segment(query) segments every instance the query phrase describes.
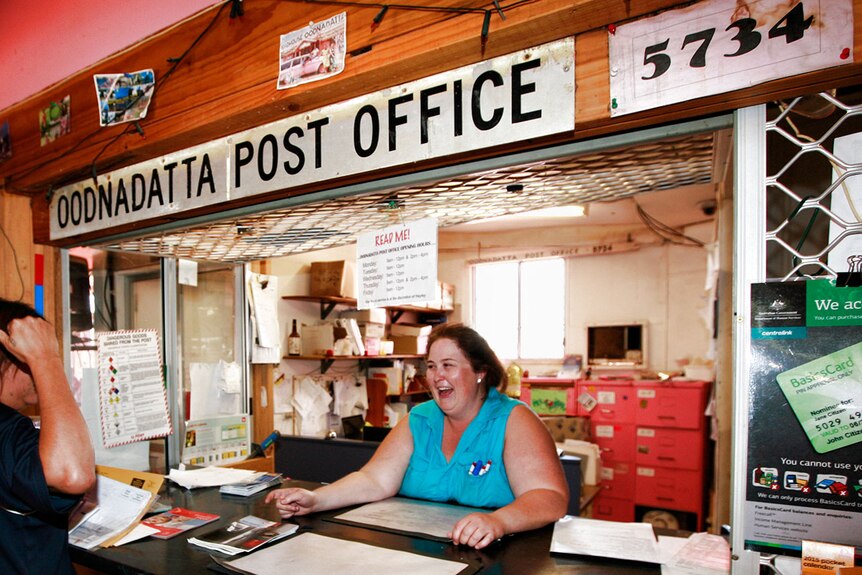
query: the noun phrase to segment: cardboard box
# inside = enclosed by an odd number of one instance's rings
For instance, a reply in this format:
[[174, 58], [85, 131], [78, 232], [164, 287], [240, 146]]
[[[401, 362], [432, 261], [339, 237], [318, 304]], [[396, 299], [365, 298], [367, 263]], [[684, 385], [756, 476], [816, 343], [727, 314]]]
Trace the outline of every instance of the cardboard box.
[[393, 348], [393, 354], [418, 355], [422, 355], [426, 353], [427, 341], [427, 336], [392, 336], [391, 339], [394, 343]]
[[425, 306], [431, 309], [447, 310], [449, 311], [454, 310], [454, 285], [438, 281], [435, 290], [435, 299], [425, 303]]
[[387, 324], [387, 310], [384, 308], [369, 308], [371, 309], [357, 310], [345, 310], [340, 312], [339, 316], [345, 318], [356, 319], [360, 324], [369, 322], [383, 324]]
[[393, 336], [404, 336], [427, 337], [431, 332], [434, 326], [428, 325], [420, 325], [395, 323], [390, 326], [390, 334]]
[[334, 333], [334, 327], [332, 324], [310, 325], [303, 324], [301, 328], [301, 347], [303, 356], [325, 355], [327, 351], [333, 349], [335, 340]]
[[365, 339], [371, 337], [381, 339], [385, 336], [385, 324], [381, 323], [367, 322], [358, 322], [360, 332]]
[[365, 354], [368, 356], [376, 356], [380, 354], [380, 343], [381, 341], [379, 337], [364, 337], [363, 340], [365, 348]]
[[317, 262], [311, 262], [311, 273], [309, 294], [313, 296], [348, 297], [355, 297], [355, 286], [353, 268], [353, 263], [342, 260], [337, 261]]

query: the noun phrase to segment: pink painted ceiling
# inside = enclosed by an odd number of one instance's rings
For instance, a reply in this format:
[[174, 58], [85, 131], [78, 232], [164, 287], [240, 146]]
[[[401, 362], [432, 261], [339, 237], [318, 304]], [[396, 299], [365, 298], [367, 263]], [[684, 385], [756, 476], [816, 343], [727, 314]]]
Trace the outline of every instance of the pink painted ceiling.
[[[220, 2], [214, 0], [0, 0], [0, 111], [43, 90], [61, 80], [209, 6]], [[105, 73], [127, 72], [132, 70], [104, 70]]]

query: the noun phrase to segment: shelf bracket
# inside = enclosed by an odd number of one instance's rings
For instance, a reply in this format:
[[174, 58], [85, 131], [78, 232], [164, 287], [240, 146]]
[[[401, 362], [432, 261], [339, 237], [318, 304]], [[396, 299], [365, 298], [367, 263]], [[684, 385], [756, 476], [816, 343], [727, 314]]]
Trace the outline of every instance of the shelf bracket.
[[331, 367], [334, 362], [334, 359], [321, 359], [320, 362], [320, 371], [321, 375], [325, 374], [330, 367]]
[[400, 318], [404, 312], [404, 310], [400, 310], [390, 309], [389, 311], [388, 309], [390, 316], [390, 323], [397, 323]]
[[320, 319], [325, 320], [329, 314], [330, 314], [337, 304], [334, 302], [326, 302], [320, 301]]

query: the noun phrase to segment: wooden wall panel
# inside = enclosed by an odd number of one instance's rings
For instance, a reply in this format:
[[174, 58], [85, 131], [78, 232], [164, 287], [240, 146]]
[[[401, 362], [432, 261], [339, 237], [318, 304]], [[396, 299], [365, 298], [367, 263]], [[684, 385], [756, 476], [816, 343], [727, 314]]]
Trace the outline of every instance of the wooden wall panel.
[[55, 326], [59, 338], [61, 334], [62, 321], [62, 294], [59, 261], [59, 249], [34, 243], [31, 216], [31, 198], [24, 196], [11, 194], [0, 190], [0, 297], [15, 301], [21, 301], [32, 306], [35, 302], [35, 262], [37, 253], [43, 257], [44, 316]]

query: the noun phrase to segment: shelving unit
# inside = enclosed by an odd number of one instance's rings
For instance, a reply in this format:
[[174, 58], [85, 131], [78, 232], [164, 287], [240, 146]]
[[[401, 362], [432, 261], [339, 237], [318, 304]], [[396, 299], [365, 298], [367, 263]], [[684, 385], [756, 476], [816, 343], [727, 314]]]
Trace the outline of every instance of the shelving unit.
[[[404, 390], [400, 395], [387, 396], [386, 382], [378, 379], [370, 378], [367, 383], [369, 407], [366, 420], [377, 426], [383, 426], [384, 408], [391, 398], [411, 398], [429, 398], [428, 392], [423, 389]], [[390, 355], [364, 356], [340, 356], [316, 355], [284, 356], [285, 360], [292, 360], [320, 361], [320, 374], [325, 374], [335, 362], [359, 361], [359, 370], [364, 370], [371, 360], [423, 360], [425, 355], [415, 354], [392, 354]], [[326, 320], [338, 306], [356, 308], [358, 303], [355, 298], [332, 296], [317, 296], [299, 295], [297, 296], [282, 296], [283, 300], [306, 302], [319, 304], [320, 309], [319, 316], [321, 321]], [[388, 323], [392, 324], [397, 323], [406, 312], [443, 316], [448, 315], [452, 310], [409, 305], [386, 306]]]
[[[329, 296], [282, 296], [282, 299], [294, 301], [304, 301], [308, 302], [319, 303], [320, 307], [320, 319], [325, 320], [334, 309], [339, 305], [356, 308], [357, 304], [357, 300], [353, 298]], [[390, 306], [385, 307], [388, 313], [390, 323], [397, 323], [405, 311], [410, 312], [445, 315], [452, 311], [442, 309], [408, 305]]]
[[425, 356], [419, 355], [411, 355], [399, 354], [397, 355], [358, 356], [330, 356], [318, 355], [296, 356], [283, 356], [283, 359], [290, 360], [301, 360], [320, 361], [320, 370], [321, 374], [325, 374], [328, 369], [337, 361], [359, 361], [360, 365], [369, 360], [417, 359], [421, 359]]

